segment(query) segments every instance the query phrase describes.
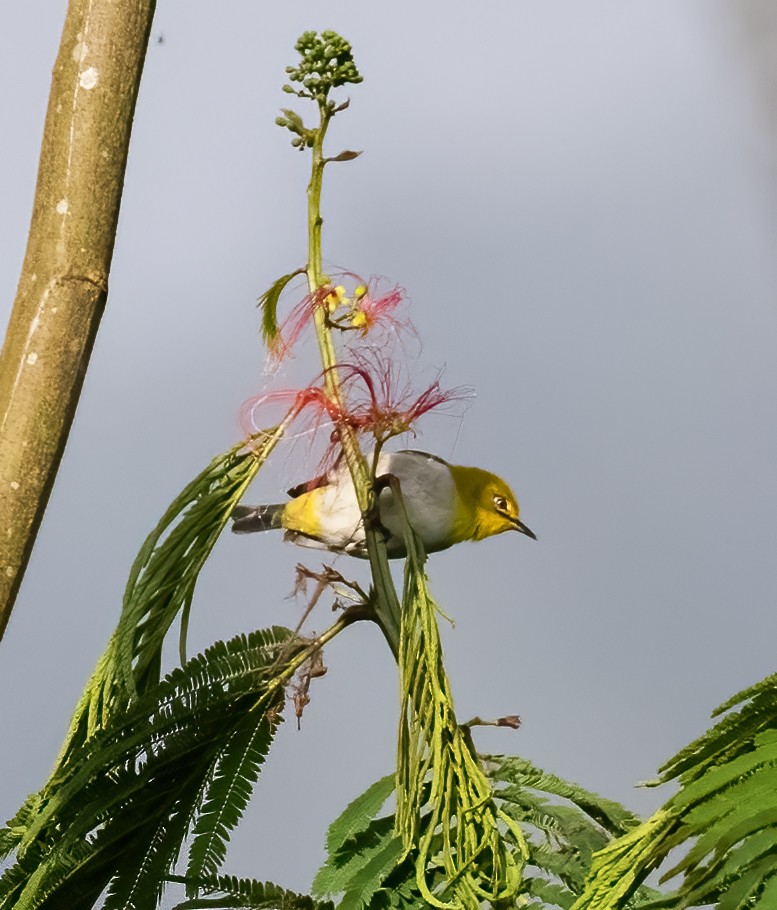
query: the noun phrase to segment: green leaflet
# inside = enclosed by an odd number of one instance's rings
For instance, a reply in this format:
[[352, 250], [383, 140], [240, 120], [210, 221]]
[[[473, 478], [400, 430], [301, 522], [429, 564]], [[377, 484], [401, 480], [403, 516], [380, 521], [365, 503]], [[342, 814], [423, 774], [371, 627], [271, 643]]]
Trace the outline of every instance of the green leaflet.
[[568, 910], [575, 898], [575, 894], [563, 886], [550, 882], [543, 878], [535, 878], [528, 875], [523, 882], [527, 895], [537, 899], [539, 903], [530, 902], [527, 907], [541, 907], [545, 910], [549, 908], [560, 908], [560, 910]]
[[[777, 865], [775, 861], [775, 832], [772, 828], [763, 830], [748, 838], [738, 847], [728, 852], [724, 853], [706, 867], [690, 874], [684, 884], [684, 898], [690, 904], [707, 903], [714, 897], [727, 896], [738, 888], [745, 878], [749, 878], [753, 886], [761, 887], [766, 880], [777, 873]], [[747, 887], [746, 892], [750, 893], [752, 887]], [[763, 903], [764, 908], [770, 904]]]
[[[368, 887], [365, 883], [364, 868], [369, 865], [374, 857], [384, 853], [392, 843], [402, 844], [394, 830], [394, 819], [391, 815], [373, 820], [365, 817], [360, 827], [334, 850], [330, 852], [325, 864], [321, 867], [315, 876], [312, 889], [314, 894], [323, 897], [331, 896]], [[383, 879], [379, 874], [373, 874], [371, 889], [373, 893], [382, 885]]]
[[749, 910], [754, 907], [773, 910], [773, 905], [764, 903], [762, 897], [764, 882], [775, 875], [774, 857], [772, 856], [764, 863], [759, 864], [756, 868], [747, 869], [733, 880], [725, 885], [725, 890], [721, 892], [717, 910]]
[[357, 874], [353, 877], [338, 906], [338, 910], [358, 910], [369, 905], [370, 901], [383, 885], [388, 876], [396, 867], [402, 858], [404, 850], [401, 840], [397, 837], [393, 837], [380, 847], [359, 870]]
[[187, 876], [194, 879], [216, 874], [225, 858], [230, 832], [238, 823], [247, 805], [272, 741], [274, 727], [278, 724], [267, 716], [264, 704], [259, 703], [245, 715], [225, 739], [213, 767], [206, 780], [207, 788], [193, 833], [193, 841], [190, 851]]
[[[733, 757], [739, 754], [746, 748], [746, 742], [762, 730], [775, 729], [777, 712], [777, 674], [773, 674], [730, 698], [712, 713], [713, 718], [728, 712], [717, 724], [674, 756], [660, 769], [662, 782], [677, 779], [684, 780], [700, 776], [710, 764], [719, 764], [730, 751]], [[738, 706], [740, 711], [731, 711]]]
[[163, 640], [176, 615], [189, 609], [199, 573], [228, 520], [233, 509], [284, 433], [288, 418], [279, 425], [255, 435], [248, 444], [242, 443], [215, 459], [175, 500], [145, 543], [131, 570], [116, 636], [114, 660], [117, 672], [128, 690], [140, 689], [147, 674], [158, 664]]
[[[271, 348], [278, 336], [277, 307], [281, 293], [293, 278], [304, 273], [305, 268], [298, 268], [290, 273], [283, 275], [272, 284], [270, 288], [262, 294], [258, 301], [258, 305], [262, 311], [262, 337], [266, 344]], [[301, 123], [301, 119], [293, 111], [285, 111], [286, 114], [296, 117]]]
[[777, 874], [773, 871], [768, 877], [764, 876], [764, 882], [759, 899], [762, 907], [764, 908], [777, 906]]
[[[495, 797], [499, 805], [519, 823], [526, 836], [529, 852], [528, 867], [540, 873], [532, 876], [525, 886], [527, 893], [541, 897], [546, 905], [568, 908], [582, 891], [594, 851], [600, 850], [616, 837], [638, 825], [640, 820], [621, 805], [538, 768], [526, 759], [516, 756], [492, 756], [485, 761], [489, 776], [496, 785]], [[653, 896], [657, 893], [643, 888], [634, 904]]]
[[185, 778], [171, 781], [177, 790], [176, 796], [161, 814], [159, 805], [149, 807], [150, 823], [137, 831], [125, 849], [121, 851], [121, 861], [111, 882], [103, 910], [144, 910], [158, 905], [165, 886], [165, 880], [177, 863], [197, 798], [200, 768], [193, 766]]
[[326, 842], [326, 848], [330, 855], [338, 852], [349, 839], [364, 828], [366, 824], [372, 820], [385, 803], [395, 788], [395, 776], [392, 774], [380, 779], [349, 804], [337, 819], [328, 827]]
[[536, 767], [527, 759], [517, 756], [486, 756], [490, 768], [489, 775], [495, 782], [516, 784], [523, 789], [529, 789], [566, 800], [578, 807], [587, 817], [594, 821], [611, 835], [623, 834], [637, 826], [641, 822], [637, 816], [618, 803], [600, 796], [582, 787]]

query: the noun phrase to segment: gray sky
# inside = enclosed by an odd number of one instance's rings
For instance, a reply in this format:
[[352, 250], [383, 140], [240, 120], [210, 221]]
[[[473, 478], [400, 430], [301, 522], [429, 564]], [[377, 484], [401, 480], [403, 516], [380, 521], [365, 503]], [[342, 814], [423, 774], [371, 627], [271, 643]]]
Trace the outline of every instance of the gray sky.
[[[273, 123], [294, 41], [303, 29], [335, 28], [352, 41], [365, 84], [352, 90], [352, 109], [335, 122], [331, 148], [364, 148], [359, 161], [328, 170], [324, 202], [326, 258], [362, 274], [382, 274], [407, 288], [429, 368], [447, 365], [448, 384], [473, 384], [478, 392], [463, 421], [430, 420], [416, 446], [496, 471], [513, 483], [538, 544], [513, 534], [435, 555], [428, 565], [433, 592], [457, 625], [442, 632], [459, 716], [521, 714], [520, 732], [485, 731], [477, 737], [483, 750], [519, 752], [544, 767], [647, 813], [669, 794], [632, 788], [707, 726], [711, 710], [736, 691], [773, 672], [777, 632], [774, 516], [777, 511], [777, 280], [774, 170], [765, 164], [747, 48], [724, 2], [666, 0], [520, 3], [361, 3], [227, 4], [218, 15], [202, 0], [165, 0], [157, 15], [136, 117], [109, 298], [71, 438], [14, 616], [0, 649], [2, 818], [46, 778], [79, 692], [117, 619], [125, 578], [140, 543], [178, 491], [216, 454], [237, 441], [239, 404], [265, 387], [255, 299], [276, 277], [304, 261], [304, 194], [308, 162]], [[393, 767], [398, 698], [395, 668], [378, 632], [365, 625], [345, 634], [327, 652], [328, 675], [315, 684], [300, 734], [291, 722], [281, 731], [226, 869], [305, 889], [322, 857], [324, 827], [360, 790]], [[0, 174], [0, 306], [5, 319], [16, 288], [30, 215], [41, 129], [65, 2], [29, 0], [0, 10], [3, 147]], [[295, 622], [299, 606], [288, 600], [296, 561], [319, 562], [271, 536], [226, 537], [201, 576], [190, 649], [256, 626]], [[258, 483], [251, 499], [275, 500], [289, 479], [277, 464]], [[290, 384], [316, 372], [297, 358], [280, 381]], [[339, 568], [363, 576], [363, 565], [340, 561]], [[323, 608], [314, 624], [320, 630], [330, 618]]]

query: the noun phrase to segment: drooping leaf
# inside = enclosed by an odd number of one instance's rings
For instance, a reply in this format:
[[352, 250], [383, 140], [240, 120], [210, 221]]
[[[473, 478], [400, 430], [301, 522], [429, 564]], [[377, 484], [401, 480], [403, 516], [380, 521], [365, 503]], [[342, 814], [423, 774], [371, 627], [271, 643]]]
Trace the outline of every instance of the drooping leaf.
[[[262, 311], [262, 337], [269, 348], [276, 339], [278, 334], [277, 309], [280, 297], [286, 286], [297, 276], [305, 272], [305, 268], [299, 268], [280, 277], [261, 296], [258, 301], [258, 305]], [[304, 131], [300, 117], [292, 111], [285, 111], [288, 117], [295, 117], [299, 122], [300, 128]]]
[[[407, 549], [399, 652], [401, 707], [398, 743], [396, 827], [407, 853], [415, 852], [417, 885], [424, 901], [436, 907], [475, 910], [482, 901], [511, 901], [519, 892], [522, 870], [529, 854], [520, 826], [495, 804], [491, 784], [484, 772], [469, 735], [456, 720], [448, 679], [444, 669], [437, 618], [438, 609], [429, 592], [424, 567], [425, 557], [419, 541], [406, 521], [405, 545]], [[442, 849], [431, 850], [439, 834], [442, 838]], [[401, 504], [401, 491], [396, 484], [391, 488]], [[437, 874], [438, 864], [445, 870], [441, 880]]]
[[158, 663], [165, 634], [179, 612], [188, 610], [200, 572], [236, 505], [284, 433], [286, 426], [285, 419], [280, 425], [254, 435], [248, 445], [242, 443], [216, 459], [177, 497], [147, 540], [132, 568], [117, 632], [114, 658], [128, 688], [141, 689], [147, 670]]
[[[159, 681], [162, 648], [167, 632], [177, 615], [182, 614], [182, 642], [185, 635], [187, 618], [199, 573], [235, 506], [285, 431], [289, 416], [278, 426], [259, 433], [215, 459], [175, 499], [144, 543], [131, 569], [118, 626], [87, 684], [76, 708], [57, 766], [67, 763], [70, 755], [99, 730], [107, 726], [113, 714], [124, 711], [136, 695]], [[45, 800], [45, 786], [40, 795]]]

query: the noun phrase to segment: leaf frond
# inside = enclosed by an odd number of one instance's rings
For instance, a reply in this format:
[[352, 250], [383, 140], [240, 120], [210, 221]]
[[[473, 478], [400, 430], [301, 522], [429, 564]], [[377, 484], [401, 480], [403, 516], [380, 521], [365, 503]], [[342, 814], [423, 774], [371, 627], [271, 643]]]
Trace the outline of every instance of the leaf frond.
[[[528, 901], [524, 906], [568, 909], [582, 892], [593, 853], [639, 823], [638, 818], [618, 804], [542, 770], [525, 759], [515, 756], [482, 756], [482, 762], [493, 790], [494, 806], [522, 829], [528, 852], [526, 873], [515, 899]], [[392, 869], [383, 861], [401, 848], [393, 829], [391, 814], [371, 819], [367, 816], [380, 812], [388, 792], [387, 778], [383, 778], [350, 804], [329, 830], [339, 833], [347, 831], [347, 836], [327, 838], [328, 858], [315, 877], [313, 891], [320, 896], [342, 895], [340, 906], [352, 910], [362, 906], [374, 910], [403, 910], [428, 903], [417, 879], [417, 850], [404, 858], [400, 852]], [[443, 901], [451, 901], [456, 895], [442, 853], [450, 847], [450, 839], [430, 809], [423, 810], [419, 824], [422, 837], [429, 836], [427, 887]], [[626, 906], [641, 906], [642, 901], [658, 899], [659, 892], [642, 887]], [[430, 802], [433, 783], [425, 784], [421, 797], [424, 807]]]
[[[175, 865], [184, 838], [193, 825], [202, 837], [207, 832], [207, 861], [215, 864], [257, 777], [282, 711], [285, 686], [307, 647], [287, 630], [275, 628], [238, 636], [227, 643], [219, 642], [172, 673], [82, 745], [59, 771], [48, 801], [29, 822], [17, 850], [16, 862], [0, 881], [0, 908], [35, 908], [55, 900], [55, 906], [71, 906], [70, 898], [89, 893], [96, 898], [110, 882], [105, 908], [144, 908], [156, 905], [165, 877]], [[199, 826], [199, 812], [205, 812], [207, 821]], [[223, 770], [211, 779], [213, 767]]]
[[174, 500], [143, 544], [131, 568], [118, 625], [83, 692], [75, 711], [56, 767], [64, 765], [78, 748], [99, 730], [107, 726], [113, 714], [125, 711], [134, 698], [159, 681], [162, 647], [166, 634], [177, 615], [182, 614], [182, 637], [199, 573], [235, 506], [285, 431], [285, 420], [281, 424], [258, 434], [214, 459]]
[[673, 894], [673, 904], [658, 896], [643, 905], [652, 908], [668, 906], [687, 907], [714, 904], [720, 910], [737, 907], [769, 910], [776, 888], [774, 876], [777, 869], [777, 676], [771, 676], [731, 698], [715, 712], [720, 721], [663, 766], [661, 781], [677, 781], [681, 788], [652, 817], [596, 854], [584, 892], [574, 906], [574, 910], [620, 910], [649, 872], [661, 865], [672, 850], [685, 847], [683, 858], [663, 874], [662, 882], [682, 877]]

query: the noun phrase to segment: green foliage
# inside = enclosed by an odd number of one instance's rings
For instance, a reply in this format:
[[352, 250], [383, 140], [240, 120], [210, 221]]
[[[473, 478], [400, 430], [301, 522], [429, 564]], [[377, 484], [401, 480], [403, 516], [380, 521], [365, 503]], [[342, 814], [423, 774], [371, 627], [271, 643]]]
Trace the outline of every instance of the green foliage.
[[[284, 289], [293, 278], [304, 273], [305, 269], [297, 269], [280, 277], [273, 284], [259, 299], [258, 304], [262, 311], [262, 336], [265, 342], [271, 349], [278, 337], [277, 309], [280, 296]], [[285, 112], [290, 115], [294, 112]]]
[[[568, 909], [582, 892], [594, 853], [602, 849], [614, 839], [635, 828], [640, 819], [619, 804], [537, 768], [527, 760], [516, 756], [498, 756], [487, 760], [489, 777], [495, 787], [495, 797], [502, 809], [521, 825], [529, 844], [529, 859], [524, 887], [526, 895], [541, 901], [542, 906]], [[656, 893], [643, 888], [636, 896], [633, 906], [637, 906]]]
[[317, 873], [313, 885], [313, 893], [322, 897], [343, 894], [341, 903], [353, 907], [373, 905], [373, 899], [380, 900], [387, 879], [401, 869], [415, 900], [422, 901], [416, 885], [414, 863], [407, 858], [403, 860], [404, 846], [395, 832], [395, 820], [393, 814], [375, 819], [364, 819], [361, 825], [355, 820], [349, 824], [354, 833], [334, 850], [330, 851], [326, 862]]
[[[623, 807], [539, 769], [523, 758], [498, 756], [483, 759], [497, 808], [523, 829], [528, 849], [528, 866], [518, 894], [498, 905], [522, 905], [567, 910], [582, 891], [592, 854], [618, 836], [638, 825], [640, 820]], [[377, 816], [386, 800], [389, 778], [383, 778], [350, 804], [330, 828], [327, 844], [328, 857], [314, 880], [313, 893], [323, 897], [343, 894], [337, 910], [396, 908], [417, 908], [428, 903], [416, 873], [417, 855], [403, 856], [402, 842], [394, 830], [394, 817], [390, 814]], [[428, 882], [437, 894], [452, 896], [453, 890], [440, 852], [447, 848], [445, 835], [439, 828], [432, 833]], [[429, 809], [421, 819], [422, 831], [434, 824], [434, 813]], [[644, 888], [635, 898], [633, 907], [657, 894]], [[433, 786], [427, 784], [422, 797], [428, 803]]]
[[255, 435], [248, 446], [242, 443], [217, 458], [176, 498], [143, 546], [131, 570], [117, 632], [114, 658], [117, 672], [128, 689], [142, 691], [147, 680], [155, 683], [158, 679], [162, 643], [173, 620], [181, 611], [185, 623], [199, 574], [237, 503], [283, 434], [286, 427], [282, 424]]
[[165, 879], [176, 863], [184, 837], [196, 820], [194, 846], [202, 842], [194, 868], [209, 868], [223, 855], [224, 843], [240, 817], [280, 719], [285, 684], [305, 651], [286, 629], [271, 629], [238, 637], [225, 644], [220, 641], [139, 697], [125, 713], [114, 715], [108, 726], [87, 740], [57, 772], [35, 814], [13, 820], [10, 827], [27, 824], [16, 846], [16, 862], [0, 880], [0, 908], [69, 907], [78, 895], [91, 895], [93, 901], [110, 882], [106, 910], [155, 906]]
[[326, 842], [329, 859], [316, 875], [313, 885], [313, 893], [322, 896], [335, 895], [341, 892], [345, 894], [342, 904], [349, 906], [367, 905], [371, 896], [380, 888], [385, 878], [402, 858], [404, 847], [401, 840], [395, 833], [393, 815], [373, 820], [394, 790], [396, 775], [389, 775], [379, 780], [353, 801], [329, 827]]
[[234, 508], [283, 433], [285, 427], [283, 423], [254, 437], [247, 446], [242, 443], [213, 460], [175, 499], [144, 543], [131, 569], [118, 626], [86, 687], [76, 708], [58, 764], [65, 764], [73, 752], [98, 731], [108, 726], [114, 714], [125, 710], [136, 696], [155, 686], [159, 681], [162, 647], [166, 635], [177, 614], [182, 613], [182, 640], [185, 635], [187, 618], [199, 573]]
[[[326, 841], [326, 849], [330, 855], [340, 852], [345, 844], [358, 832], [362, 830], [369, 821], [375, 817], [393, 792], [395, 787], [395, 775], [391, 774], [380, 779], [372, 785], [362, 794], [349, 804], [337, 819], [329, 826]], [[335, 892], [340, 889], [334, 888]]]
[[774, 909], [777, 892], [777, 674], [730, 699], [715, 712], [715, 717], [729, 711], [711, 730], [684, 749], [663, 767], [659, 783], [678, 781], [680, 788], [652, 818], [596, 854], [584, 894], [574, 906], [576, 910], [616, 910], [623, 907], [640, 882], [678, 847], [688, 848], [682, 859], [663, 875], [662, 882], [682, 874], [682, 881], [674, 893], [643, 905], [652, 908], [715, 905], [719, 910]]
[[189, 858], [188, 875], [197, 878], [215, 874], [225, 858], [230, 831], [236, 826], [244, 811], [272, 740], [272, 731], [278, 719], [267, 714], [264, 706], [260, 703], [253, 707], [223, 739], [223, 745], [206, 784], [202, 806], [193, 833], [194, 837]]
[[235, 505], [285, 430], [285, 422], [216, 458], [173, 502], [141, 549], [130, 574], [118, 627], [78, 703], [63, 750], [47, 784], [28, 798], [0, 836], [2, 855], [15, 854], [15, 861], [0, 878], [0, 908], [90, 907], [110, 882], [105, 908], [153, 906], [188, 834], [194, 832], [189, 866], [196, 875], [213, 872], [222, 861], [228, 836], [242, 814], [279, 720], [286, 682], [313, 647], [291, 639], [288, 630], [275, 629], [216, 644], [159, 682], [162, 645], [175, 616], [189, 610], [198, 575]]

